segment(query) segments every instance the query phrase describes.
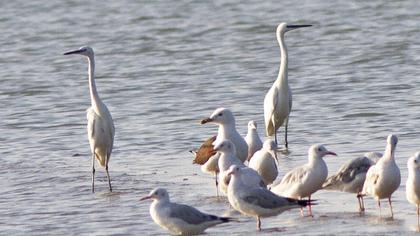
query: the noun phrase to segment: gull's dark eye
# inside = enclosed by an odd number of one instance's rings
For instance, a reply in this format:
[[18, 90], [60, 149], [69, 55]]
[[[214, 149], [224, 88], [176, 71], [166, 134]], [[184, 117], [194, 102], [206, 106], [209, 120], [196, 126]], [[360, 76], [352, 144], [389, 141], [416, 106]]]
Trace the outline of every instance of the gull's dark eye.
[[414, 160], [414, 163], [417, 163], [417, 160]]
[[222, 116], [223, 114], [224, 113], [219, 113], [218, 116]]
[[320, 148], [318, 148], [318, 151], [322, 151], [322, 149]]

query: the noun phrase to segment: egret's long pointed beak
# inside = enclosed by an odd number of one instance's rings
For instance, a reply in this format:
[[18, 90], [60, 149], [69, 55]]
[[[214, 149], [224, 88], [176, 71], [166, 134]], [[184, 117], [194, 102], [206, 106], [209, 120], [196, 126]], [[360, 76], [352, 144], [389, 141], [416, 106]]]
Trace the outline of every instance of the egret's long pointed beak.
[[327, 151], [325, 155], [331, 155], [336, 156], [338, 155], [334, 152], [328, 151], [328, 153]]
[[85, 49], [76, 49], [78, 50], [69, 51], [64, 53], [63, 55], [78, 54], [82, 53], [83, 52], [87, 50]]
[[286, 29], [289, 31], [292, 30], [305, 27], [310, 27], [313, 25], [306, 24], [304, 25], [287, 25]]
[[202, 120], [201, 120], [200, 124], [205, 124], [213, 121], [213, 119], [211, 118], [207, 118]]
[[139, 199], [139, 201], [143, 201], [149, 199], [153, 198], [151, 197], [153, 196], [148, 196], [150, 195], [143, 197]]

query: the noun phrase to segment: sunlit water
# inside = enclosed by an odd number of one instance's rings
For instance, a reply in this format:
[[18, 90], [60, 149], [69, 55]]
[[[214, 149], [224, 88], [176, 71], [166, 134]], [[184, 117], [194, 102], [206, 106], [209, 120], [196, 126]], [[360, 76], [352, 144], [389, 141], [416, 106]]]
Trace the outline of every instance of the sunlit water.
[[[420, 53], [419, 5], [417, 1], [359, 1], [355, 3], [340, 1], [330, 4], [323, 1], [266, 1], [257, 3], [238, 1], [100, 1], [95, 4], [84, 1], [2, 1], [0, 13], [0, 101], [3, 107], [0, 113], [0, 156], [1, 162], [0, 235], [159, 235], [166, 232], [151, 221], [148, 211], [149, 203], [137, 201], [156, 186], [167, 188], [174, 201], [186, 203], [215, 214], [229, 214], [242, 222], [221, 225], [206, 231], [210, 235], [226, 234], [299, 235], [361, 235], [366, 234], [387, 235], [408, 234], [416, 230], [415, 208], [405, 200], [406, 159], [420, 149], [419, 69]], [[337, 170], [342, 163], [367, 151], [383, 151], [388, 133], [398, 134], [397, 161], [402, 171], [402, 184], [393, 196], [395, 219], [390, 221], [387, 203], [383, 201], [382, 220], [373, 199], [366, 199], [367, 214], [359, 217], [355, 195], [320, 191], [313, 196], [319, 203], [314, 208], [315, 218], [300, 218], [298, 209], [262, 221], [263, 232], [257, 233], [254, 219], [230, 212], [226, 199], [216, 199], [212, 176], [201, 173], [199, 166], [192, 165], [192, 157], [188, 151], [216, 132], [217, 127], [213, 125], [199, 126], [199, 120], [210, 115], [215, 108], [222, 106], [232, 109], [236, 116], [238, 130], [245, 136], [247, 122], [251, 119], [257, 120], [259, 134], [263, 135], [263, 98], [277, 76], [280, 55], [275, 35], [276, 24], [283, 22], [311, 24], [315, 26], [288, 33], [286, 39], [289, 51], [289, 79], [294, 95], [289, 137], [291, 154], [281, 159], [280, 176], [293, 167], [306, 162], [307, 148], [314, 143], [323, 143], [340, 156], [325, 158], [331, 173]], [[88, 90], [86, 60], [79, 56], [62, 56], [63, 52], [77, 48], [88, 44], [96, 50], [96, 73], [99, 92], [113, 115], [116, 128], [115, 144], [110, 165], [114, 193], [108, 193], [105, 173], [101, 168], [97, 173], [97, 192], [92, 195], [90, 187], [90, 152], [86, 134], [86, 109], [90, 104]]]

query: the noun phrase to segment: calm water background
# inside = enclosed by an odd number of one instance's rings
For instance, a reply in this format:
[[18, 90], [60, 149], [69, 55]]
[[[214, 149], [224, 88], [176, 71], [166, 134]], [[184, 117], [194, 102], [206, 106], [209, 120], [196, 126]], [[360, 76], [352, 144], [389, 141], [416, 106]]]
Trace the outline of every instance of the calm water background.
[[[187, 203], [214, 214], [231, 214], [244, 222], [221, 225], [207, 231], [209, 235], [227, 234], [238, 235], [251, 234], [274, 235], [280, 231], [284, 235], [359, 235], [363, 234], [392, 235], [413, 233], [416, 223], [415, 208], [405, 200], [406, 159], [420, 149], [420, 82], [419, 78], [420, 44], [420, 14], [418, 1], [358, 1], [351, 3], [347, 1], [267, 1], [263, 2], [227, 1], [102, 1], [93, 4], [82, 1], [17, 1], [2, 1], [0, 11], [0, 101], [2, 108], [0, 115], [0, 158], [1, 162], [0, 235], [158, 235], [167, 233], [152, 222], [148, 212], [149, 202], [141, 203], [137, 200], [156, 186], [167, 187], [174, 201]], [[373, 199], [366, 200], [367, 214], [359, 217], [355, 195], [320, 191], [312, 197], [319, 199], [314, 218], [300, 218], [297, 210], [263, 220], [263, 232], [255, 232], [255, 220], [230, 212], [225, 199], [216, 200], [211, 176], [201, 173], [199, 167], [192, 164], [192, 157], [188, 152], [218, 130], [215, 125], [199, 126], [199, 120], [210, 115], [215, 108], [222, 106], [232, 109], [236, 116], [238, 130], [245, 136], [247, 122], [251, 119], [257, 120], [259, 134], [263, 135], [263, 98], [277, 76], [280, 55], [275, 33], [276, 24], [283, 22], [311, 24], [315, 26], [288, 33], [286, 39], [289, 51], [289, 79], [294, 95], [289, 137], [291, 154], [281, 159], [280, 176], [295, 166], [306, 162], [307, 148], [314, 143], [322, 143], [339, 154], [338, 158], [325, 158], [331, 173], [337, 170], [342, 163], [367, 151], [383, 151], [388, 133], [398, 134], [397, 161], [402, 171], [402, 184], [394, 196], [395, 220], [378, 218], [378, 211]], [[86, 134], [86, 109], [90, 104], [88, 90], [86, 60], [79, 56], [62, 56], [63, 52], [77, 48], [88, 44], [95, 49], [97, 83], [100, 94], [112, 113], [116, 128], [115, 147], [110, 163], [110, 172], [115, 193], [108, 192], [105, 174], [101, 168], [97, 173], [97, 193], [90, 193], [90, 152]], [[389, 215], [388, 206], [384, 202], [383, 216]]]

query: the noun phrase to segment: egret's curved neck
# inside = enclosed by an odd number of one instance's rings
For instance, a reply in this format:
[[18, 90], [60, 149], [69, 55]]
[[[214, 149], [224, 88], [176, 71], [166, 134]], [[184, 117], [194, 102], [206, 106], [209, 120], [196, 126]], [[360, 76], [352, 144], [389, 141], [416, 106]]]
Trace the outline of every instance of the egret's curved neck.
[[89, 85], [91, 100], [92, 107], [95, 107], [101, 102], [98, 94], [95, 82], [94, 75], [95, 65], [94, 56], [90, 56], [88, 57], [89, 67]]
[[281, 54], [281, 58], [279, 72], [277, 80], [278, 85], [279, 84], [283, 84], [287, 85], [288, 83], [288, 57], [287, 48], [284, 39], [284, 34], [280, 33], [277, 35], [277, 39], [280, 47]]

